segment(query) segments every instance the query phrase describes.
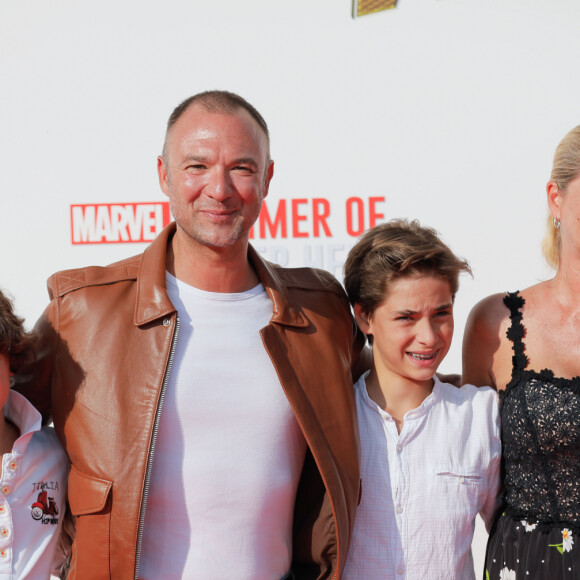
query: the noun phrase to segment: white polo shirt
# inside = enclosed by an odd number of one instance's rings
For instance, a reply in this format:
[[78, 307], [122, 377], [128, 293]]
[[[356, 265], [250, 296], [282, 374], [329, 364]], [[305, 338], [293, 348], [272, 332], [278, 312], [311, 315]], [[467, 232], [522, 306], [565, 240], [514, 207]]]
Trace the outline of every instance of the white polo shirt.
[[20, 434], [13, 446], [12, 452], [2, 455], [2, 473], [0, 481], [0, 579], [16, 579], [45, 580], [49, 578], [52, 570], [58, 569], [64, 560], [64, 555], [59, 548], [59, 542], [65, 508], [69, 462], [52, 428], [41, 426], [41, 415], [20, 393], [11, 390], [3, 414], [20, 429]]

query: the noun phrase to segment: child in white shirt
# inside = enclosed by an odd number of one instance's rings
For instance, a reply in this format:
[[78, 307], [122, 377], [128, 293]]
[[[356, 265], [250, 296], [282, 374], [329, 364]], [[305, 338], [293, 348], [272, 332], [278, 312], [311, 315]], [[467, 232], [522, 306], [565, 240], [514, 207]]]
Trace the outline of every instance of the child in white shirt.
[[33, 338], [24, 331], [22, 320], [14, 314], [11, 303], [0, 291], [0, 410], [0, 454], [1, 458], [0, 489], [0, 579], [16, 579], [47, 580], [53, 573], [57, 574], [66, 557], [60, 541], [65, 508], [69, 462], [52, 428], [41, 426], [41, 416], [26, 398], [10, 389], [10, 376], [17, 371], [31, 354]]
[[480, 513], [489, 529], [498, 502], [500, 447], [498, 404], [496, 394], [491, 388], [466, 385], [459, 389], [438, 379], [434, 373], [449, 350], [453, 332], [453, 304], [461, 271], [470, 271], [467, 262], [456, 257], [431, 228], [421, 227], [417, 221], [395, 220], [369, 230], [351, 251], [345, 265], [345, 286], [359, 326], [372, 343], [373, 366], [355, 385], [361, 447], [362, 495], [344, 575], [346, 580], [403, 579], [474, 579], [471, 545], [476, 515]]

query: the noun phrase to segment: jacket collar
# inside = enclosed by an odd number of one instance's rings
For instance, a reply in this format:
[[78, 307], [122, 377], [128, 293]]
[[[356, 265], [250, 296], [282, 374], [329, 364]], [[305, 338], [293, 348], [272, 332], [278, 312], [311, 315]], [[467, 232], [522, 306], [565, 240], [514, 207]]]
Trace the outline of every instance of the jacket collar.
[[287, 286], [282, 281], [276, 269], [273, 265], [262, 258], [254, 248], [250, 245], [248, 249], [248, 257], [257, 274], [260, 281], [264, 286], [273, 304], [273, 314], [271, 322], [283, 325], [297, 327], [307, 327], [309, 324], [300, 307], [294, 303], [289, 295]]
[[[134, 320], [135, 324], [139, 326], [176, 312], [175, 308], [167, 295], [166, 288], [166, 262], [167, 248], [176, 230], [175, 222], [171, 222], [156, 238], [143, 253], [137, 278], [137, 293]], [[266, 289], [273, 304], [273, 314], [271, 322], [283, 325], [298, 327], [308, 327], [308, 322], [300, 307], [292, 302], [286, 286], [282, 281], [275, 267], [270, 263], [263, 259], [253, 247], [249, 246], [248, 257], [260, 280]]]

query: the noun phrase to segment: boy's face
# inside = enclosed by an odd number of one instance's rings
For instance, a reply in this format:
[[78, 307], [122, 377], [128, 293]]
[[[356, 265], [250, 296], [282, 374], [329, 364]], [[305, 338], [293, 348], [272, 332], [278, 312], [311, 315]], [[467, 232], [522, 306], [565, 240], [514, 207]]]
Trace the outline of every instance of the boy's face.
[[355, 307], [355, 313], [358, 324], [362, 331], [373, 336], [373, 347], [374, 365], [379, 376], [385, 379], [406, 380], [416, 383], [430, 381], [450, 348], [454, 328], [453, 315], [453, 300], [449, 284], [446, 280], [426, 275], [414, 275], [396, 280], [389, 285], [389, 292], [381, 304], [370, 317], [366, 317], [357, 303]]
[[10, 367], [8, 354], [4, 354], [0, 354], [0, 409], [3, 407], [7, 399], [10, 388]]

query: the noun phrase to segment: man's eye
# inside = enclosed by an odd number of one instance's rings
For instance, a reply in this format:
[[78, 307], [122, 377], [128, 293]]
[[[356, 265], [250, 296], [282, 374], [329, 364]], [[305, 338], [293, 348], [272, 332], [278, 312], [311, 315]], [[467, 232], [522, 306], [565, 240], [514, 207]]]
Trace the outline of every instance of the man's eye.
[[402, 315], [398, 317], [394, 320], [398, 320], [407, 321], [412, 320], [412, 317], [408, 315]]

